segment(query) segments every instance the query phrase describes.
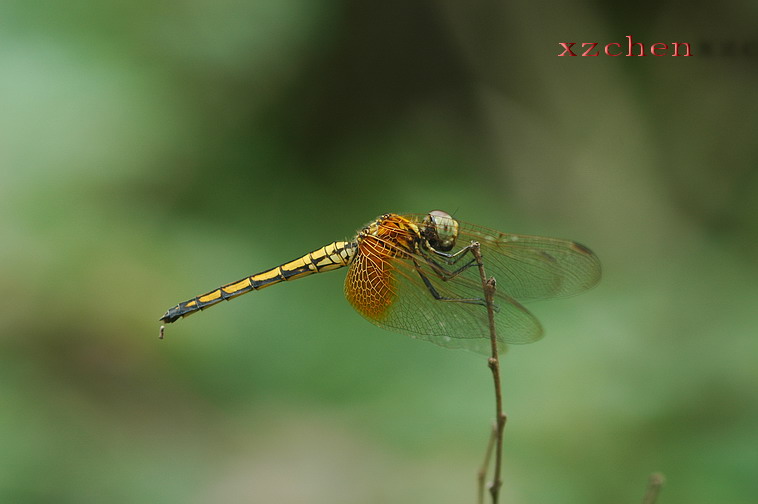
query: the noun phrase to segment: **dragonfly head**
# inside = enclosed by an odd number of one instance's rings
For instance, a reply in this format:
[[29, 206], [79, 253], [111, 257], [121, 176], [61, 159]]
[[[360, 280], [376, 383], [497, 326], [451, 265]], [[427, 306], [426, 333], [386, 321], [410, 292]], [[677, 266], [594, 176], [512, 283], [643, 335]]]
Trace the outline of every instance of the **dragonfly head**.
[[454, 246], [458, 236], [458, 222], [447, 213], [439, 210], [435, 210], [430, 212], [423, 221], [422, 235], [430, 246], [434, 249], [443, 252], [450, 251]]

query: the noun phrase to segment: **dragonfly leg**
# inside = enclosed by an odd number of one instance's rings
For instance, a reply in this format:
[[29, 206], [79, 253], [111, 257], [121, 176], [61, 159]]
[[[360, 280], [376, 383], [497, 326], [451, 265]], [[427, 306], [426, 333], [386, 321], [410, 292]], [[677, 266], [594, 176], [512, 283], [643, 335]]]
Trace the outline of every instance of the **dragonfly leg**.
[[[454, 253], [449, 253], [437, 250], [433, 248], [429, 247], [429, 251], [431, 251], [436, 256], [444, 258], [444, 262], [448, 264], [448, 265], [452, 265], [456, 263], [472, 250], [472, 245], [470, 244], [465, 247]], [[422, 250], [423, 255], [427, 256], [426, 250]]]
[[[414, 263], [417, 272], [427, 288], [436, 301], [455, 302], [469, 304], [473, 304], [487, 307], [486, 299], [479, 298], [455, 298], [445, 297], [441, 295], [421, 269], [417, 262], [414, 259]], [[495, 311], [499, 311], [499, 307], [495, 306]], [[444, 280], [446, 278], [439, 277]], [[467, 268], [467, 266], [461, 269]]]
[[[447, 281], [457, 276], [464, 271], [477, 264], [475, 257], [465, 264], [454, 271], [450, 271], [428, 254], [427, 251], [421, 250], [421, 255], [426, 259], [428, 264], [441, 280]], [[436, 255], [446, 258], [445, 262], [449, 265], [455, 265], [460, 259], [464, 257], [466, 253], [472, 251], [472, 246], [468, 245], [454, 254], [449, 254], [434, 250], [431, 251]]]

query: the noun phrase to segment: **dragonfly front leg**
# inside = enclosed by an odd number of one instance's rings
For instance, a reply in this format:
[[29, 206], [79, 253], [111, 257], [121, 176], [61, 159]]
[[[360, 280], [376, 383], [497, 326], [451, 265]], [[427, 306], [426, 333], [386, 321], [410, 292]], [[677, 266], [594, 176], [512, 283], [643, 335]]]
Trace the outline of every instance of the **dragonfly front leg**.
[[[465, 264], [454, 271], [450, 271], [431, 257], [428, 252], [422, 249], [421, 254], [427, 261], [427, 263], [439, 278], [444, 281], [450, 280], [469, 268], [477, 264], [475, 256]], [[437, 256], [445, 258], [446, 265], [454, 265], [464, 257], [466, 253], [472, 252], [473, 241], [472, 243], [453, 254], [450, 254], [431, 249], [431, 252]]]
[[[436, 256], [444, 258], [446, 263], [449, 265], [453, 265], [466, 256], [464, 255], [472, 250], [473, 242], [454, 253], [449, 253], [437, 250], [430, 246], [428, 247], [428, 251], [432, 252]], [[424, 247], [420, 247], [422, 254], [426, 256], [427, 249]]]

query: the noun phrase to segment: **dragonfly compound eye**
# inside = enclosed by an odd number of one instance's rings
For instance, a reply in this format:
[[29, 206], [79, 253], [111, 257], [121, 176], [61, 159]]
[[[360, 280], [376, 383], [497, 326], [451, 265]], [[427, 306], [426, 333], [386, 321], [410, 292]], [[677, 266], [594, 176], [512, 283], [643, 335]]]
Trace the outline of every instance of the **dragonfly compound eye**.
[[423, 225], [423, 234], [430, 246], [439, 251], [446, 252], [451, 250], [454, 246], [458, 236], [458, 222], [445, 212], [440, 210], [436, 210], [429, 213], [424, 220]]

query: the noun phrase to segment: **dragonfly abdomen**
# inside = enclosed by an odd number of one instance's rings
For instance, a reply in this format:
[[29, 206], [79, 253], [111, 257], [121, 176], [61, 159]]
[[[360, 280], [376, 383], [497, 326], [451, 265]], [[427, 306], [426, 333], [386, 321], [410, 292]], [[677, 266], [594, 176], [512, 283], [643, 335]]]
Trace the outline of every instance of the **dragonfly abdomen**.
[[224, 300], [228, 300], [254, 290], [259, 290], [274, 284], [299, 278], [312, 274], [340, 268], [349, 264], [355, 254], [357, 245], [353, 242], [347, 242], [341, 241], [332, 243], [289, 262], [268, 270], [220, 287], [214, 290], [181, 303], [169, 309], [160, 320], [164, 322], [171, 323], [181, 318], [214, 305]]

